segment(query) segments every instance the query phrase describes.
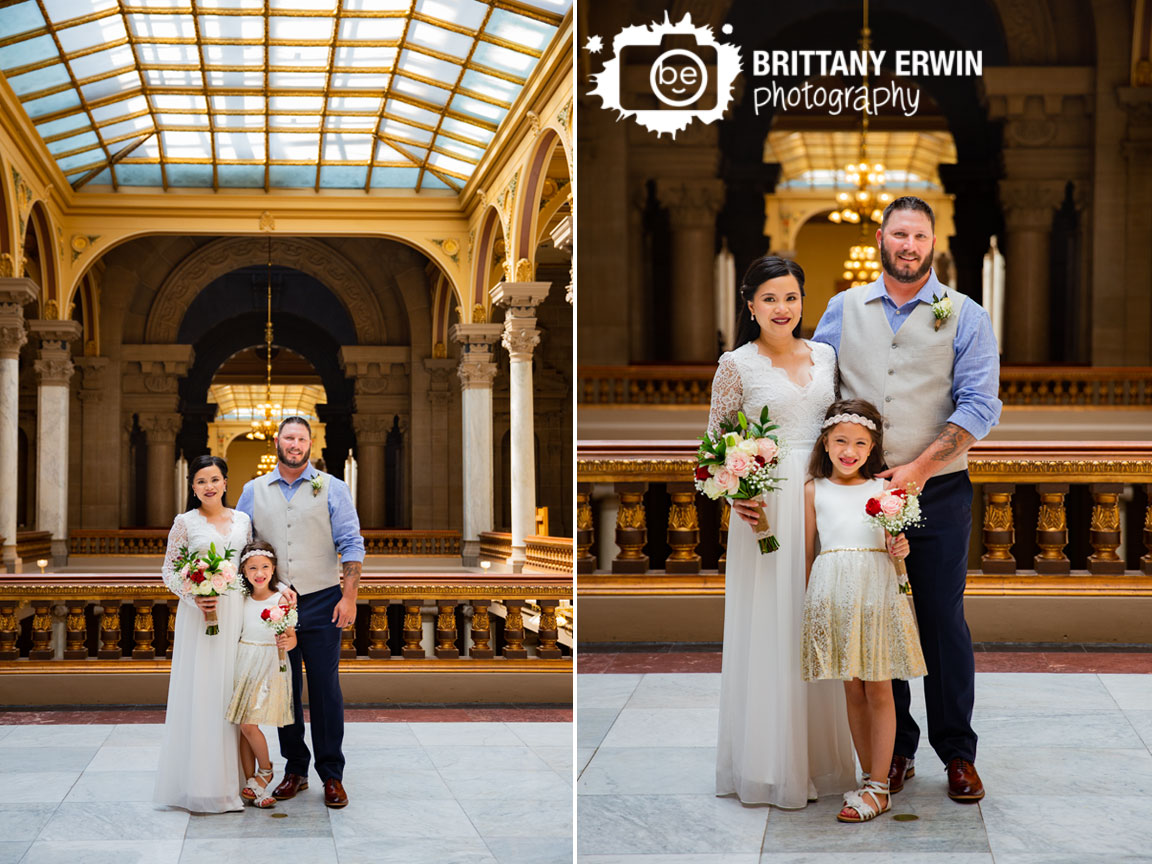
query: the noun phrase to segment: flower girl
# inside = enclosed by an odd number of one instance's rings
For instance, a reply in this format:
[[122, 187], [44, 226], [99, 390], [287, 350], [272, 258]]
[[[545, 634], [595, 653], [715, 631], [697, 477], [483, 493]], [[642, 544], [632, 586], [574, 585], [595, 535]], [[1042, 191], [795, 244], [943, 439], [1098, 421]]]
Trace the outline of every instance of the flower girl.
[[891, 679], [922, 677], [926, 670], [908, 597], [900, 594], [892, 558], [906, 558], [909, 546], [903, 534], [887, 539], [883, 530], [866, 520], [865, 503], [882, 492], [885, 481], [874, 476], [883, 468], [881, 416], [868, 401], [845, 400], [830, 405], [809, 466], [810, 479], [805, 486], [806, 563], [808, 579], [803, 616], [802, 672], [805, 680], [838, 679], [844, 682], [852, 737], [864, 775], [863, 787], [844, 796], [845, 803], [837, 818], [845, 822], [866, 822], [890, 809], [889, 785], [886, 780], [894, 746], [896, 723]]
[[290, 673], [280, 660], [279, 650], [292, 650], [297, 643], [294, 628], [288, 627], [277, 635], [269, 621], [284, 618], [277, 607], [286, 607], [287, 603], [279, 591], [275, 565], [276, 556], [272, 545], [262, 541], [255, 541], [246, 545], [240, 557], [241, 574], [249, 595], [244, 601], [243, 622], [236, 662], [233, 694], [226, 713], [227, 720], [237, 725], [256, 756], [258, 769], [240, 793], [244, 799], [261, 808], [274, 807], [275, 799], [267, 792], [273, 773], [266, 739], [257, 724], [284, 726], [293, 723], [293, 709]]

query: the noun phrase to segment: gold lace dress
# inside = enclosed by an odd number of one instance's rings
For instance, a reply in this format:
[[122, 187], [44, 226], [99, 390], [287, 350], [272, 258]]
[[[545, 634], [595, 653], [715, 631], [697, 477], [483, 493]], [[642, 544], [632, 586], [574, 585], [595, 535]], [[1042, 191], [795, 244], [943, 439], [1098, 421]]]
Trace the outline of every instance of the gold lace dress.
[[883, 531], [865, 520], [865, 503], [883, 490], [884, 481], [877, 478], [858, 485], [844, 486], [819, 477], [815, 482], [815, 507], [820, 549], [811, 571], [803, 609], [802, 671], [805, 680], [857, 678], [870, 681], [917, 678], [927, 673], [909, 597], [899, 593], [894, 565], [885, 548]]
[[236, 661], [233, 694], [226, 713], [227, 720], [233, 723], [260, 724], [287, 726], [293, 722], [293, 707], [290, 666], [286, 661], [284, 673], [280, 671], [279, 653], [275, 644], [275, 633], [260, 617], [263, 610], [283, 602], [278, 591], [262, 602], [249, 597], [244, 599], [243, 624]]

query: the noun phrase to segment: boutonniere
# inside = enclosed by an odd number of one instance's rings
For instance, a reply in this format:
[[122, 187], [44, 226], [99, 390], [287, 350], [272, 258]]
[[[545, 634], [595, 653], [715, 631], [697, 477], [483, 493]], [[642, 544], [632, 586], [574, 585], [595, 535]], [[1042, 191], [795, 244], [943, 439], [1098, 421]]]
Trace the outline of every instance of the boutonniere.
[[944, 292], [943, 296], [939, 298], [933, 293], [931, 308], [935, 318], [934, 327], [937, 332], [945, 320], [951, 316], [953, 311], [952, 300], [948, 297], [947, 292]]
[[323, 485], [322, 476], [318, 474], [309, 480], [312, 491], [314, 497], [318, 495], [322, 489]]

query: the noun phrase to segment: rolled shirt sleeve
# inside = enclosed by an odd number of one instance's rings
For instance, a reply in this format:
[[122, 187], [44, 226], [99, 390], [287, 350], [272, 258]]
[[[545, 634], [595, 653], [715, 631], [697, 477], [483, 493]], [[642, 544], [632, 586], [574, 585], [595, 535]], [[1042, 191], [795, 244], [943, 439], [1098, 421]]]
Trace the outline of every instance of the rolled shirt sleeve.
[[342, 562], [363, 562], [365, 555], [365, 546], [360, 530], [359, 518], [352, 500], [349, 487], [343, 480], [332, 477], [328, 498], [328, 504], [331, 523], [333, 540]]
[[844, 294], [842, 292], [834, 295], [829, 301], [827, 307], [818, 324], [813, 335], [813, 341], [820, 342], [830, 345], [836, 353], [838, 357], [842, 331]]
[[999, 352], [987, 310], [970, 300], [961, 306], [954, 343], [953, 398], [956, 407], [947, 422], [955, 424], [971, 434], [977, 440], [982, 440], [999, 421], [1002, 410], [1002, 401], [998, 398], [999, 386]]

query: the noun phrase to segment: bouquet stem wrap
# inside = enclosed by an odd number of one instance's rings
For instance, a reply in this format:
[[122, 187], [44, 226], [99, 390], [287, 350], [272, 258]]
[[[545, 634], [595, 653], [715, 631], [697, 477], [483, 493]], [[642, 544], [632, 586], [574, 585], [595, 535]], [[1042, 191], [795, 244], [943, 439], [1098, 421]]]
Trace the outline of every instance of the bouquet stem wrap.
[[282, 648], [278, 648], [279, 668], [279, 672], [285, 672], [287, 668], [287, 660], [286, 651]]
[[778, 550], [780, 546], [779, 542], [773, 533], [763, 508], [763, 502], [761, 502], [761, 506], [758, 512], [757, 522], [754, 528], [754, 536], [757, 540], [760, 551], [763, 555]]
[[218, 618], [217, 613], [214, 609], [204, 613], [206, 624], [207, 624], [206, 635], [218, 635], [219, 631]]

